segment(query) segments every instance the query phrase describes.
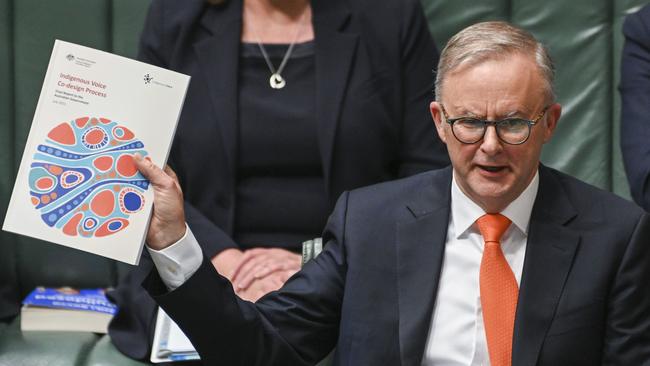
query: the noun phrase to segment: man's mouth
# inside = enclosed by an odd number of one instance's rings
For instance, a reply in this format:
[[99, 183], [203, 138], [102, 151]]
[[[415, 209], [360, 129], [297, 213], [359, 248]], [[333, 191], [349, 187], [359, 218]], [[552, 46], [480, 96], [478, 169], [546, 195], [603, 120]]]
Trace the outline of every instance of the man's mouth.
[[493, 166], [481, 165], [477, 165], [479, 168], [485, 171], [492, 173], [497, 173], [502, 171], [506, 169], [506, 167], [504, 166]]

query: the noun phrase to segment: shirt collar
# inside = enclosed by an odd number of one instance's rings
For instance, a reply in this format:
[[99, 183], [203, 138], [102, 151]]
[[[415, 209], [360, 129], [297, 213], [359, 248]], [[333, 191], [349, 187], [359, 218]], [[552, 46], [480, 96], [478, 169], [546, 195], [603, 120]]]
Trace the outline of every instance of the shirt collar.
[[[485, 214], [485, 211], [460, 190], [454, 175], [452, 179], [451, 192], [451, 208], [452, 220], [456, 237], [457, 239], [470, 228], [478, 218]], [[539, 183], [539, 174], [537, 171], [532, 180], [523, 192], [500, 213], [507, 217], [523, 233], [527, 235], [529, 223], [535, 199], [538, 191]]]

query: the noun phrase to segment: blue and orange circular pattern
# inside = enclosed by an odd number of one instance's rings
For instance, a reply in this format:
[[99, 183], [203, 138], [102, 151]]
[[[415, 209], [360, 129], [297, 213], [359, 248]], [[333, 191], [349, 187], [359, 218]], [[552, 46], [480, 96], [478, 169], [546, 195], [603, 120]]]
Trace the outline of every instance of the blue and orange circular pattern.
[[57, 228], [67, 235], [87, 238], [108, 236], [121, 231], [129, 225], [129, 216], [140, 212], [144, 206], [144, 192], [148, 189], [149, 183], [137, 170], [131, 156], [138, 151], [143, 157], [147, 155], [142, 142], [138, 140], [132, 131], [117, 122], [105, 118], [83, 117], [69, 122], [60, 123], [48, 133], [46, 141], [38, 146], [31, 165], [29, 176], [29, 185], [32, 205], [39, 211], [42, 219], [48, 226]]

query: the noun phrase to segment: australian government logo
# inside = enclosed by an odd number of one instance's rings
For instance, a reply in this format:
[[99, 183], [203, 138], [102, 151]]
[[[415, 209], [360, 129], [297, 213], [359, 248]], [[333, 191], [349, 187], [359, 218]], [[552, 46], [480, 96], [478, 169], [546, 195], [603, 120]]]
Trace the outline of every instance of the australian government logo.
[[97, 62], [92, 60], [91, 60], [77, 56], [71, 53], [70, 53], [65, 56], [66, 60], [70, 62], [74, 62], [74, 64], [80, 66], [88, 68], [92, 67]]
[[144, 84], [147, 85], [154, 84], [152, 85], [160, 86], [172, 89], [173, 87], [170, 85], [156, 80], [150, 73], [146, 73], [143, 77]]

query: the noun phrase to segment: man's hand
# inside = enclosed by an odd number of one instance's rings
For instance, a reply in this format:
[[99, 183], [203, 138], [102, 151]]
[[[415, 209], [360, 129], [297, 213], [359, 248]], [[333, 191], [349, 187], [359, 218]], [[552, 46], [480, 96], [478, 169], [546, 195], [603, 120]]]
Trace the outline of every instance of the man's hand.
[[167, 165], [164, 171], [151, 162], [151, 160], [136, 153], [134, 156], [134, 161], [137, 168], [150, 182], [154, 190], [154, 198], [153, 211], [146, 239], [148, 246], [156, 250], [161, 250], [180, 240], [185, 234], [186, 228], [183, 205], [183, 195], [175, 173]]
[[245, 251], [238, 266], [233, 273], [231, 280], [236, 291], [244, 291], [256, 281], [261, 280], [276, 272], [280, 272], [279, 276], [273, 277], [281, 280], [281, 286], [290, 277], [301, 268], [301, 256], [284, 249], [276, 248], [256, 248]]

